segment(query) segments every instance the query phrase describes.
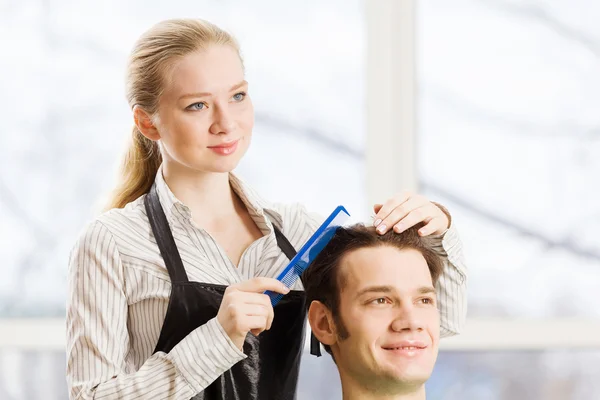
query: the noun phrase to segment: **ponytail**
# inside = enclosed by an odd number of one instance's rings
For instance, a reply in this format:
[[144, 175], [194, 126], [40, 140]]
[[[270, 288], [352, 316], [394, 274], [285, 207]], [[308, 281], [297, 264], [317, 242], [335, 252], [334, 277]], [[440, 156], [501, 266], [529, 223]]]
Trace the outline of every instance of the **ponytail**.
[[119, 182], [114, 192], [107, 205], [106, 209], [118, 208], [122, 208], [128, 203], [133, 201], [149, 191], [154, 181], [162, 160], [157, 142], [151, 140], [142, 135], [138, 128], [134, 125], [132, 132], [132, 141], [123, 159], [120, 171]]

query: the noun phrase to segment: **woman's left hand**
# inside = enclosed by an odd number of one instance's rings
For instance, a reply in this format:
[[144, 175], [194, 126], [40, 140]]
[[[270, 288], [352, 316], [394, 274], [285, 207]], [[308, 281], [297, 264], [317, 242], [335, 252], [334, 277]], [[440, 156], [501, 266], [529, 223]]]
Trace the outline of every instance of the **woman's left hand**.
[[440, 207], [433, 203], [423, 196], [408, 192], [394, 196], [383, 204], [377, 204], [373, 207], [376, 214], [373, 225], [377, 227], [377, 233], [384, 234], [393, 228], [396, 233], [400, 233], [413, 226], [421, 222], [426, 223], [419, 231], [420, 236], [427, 236], [433, 234], [439, 235], [445, 233], [450, 224], [450, 220]]

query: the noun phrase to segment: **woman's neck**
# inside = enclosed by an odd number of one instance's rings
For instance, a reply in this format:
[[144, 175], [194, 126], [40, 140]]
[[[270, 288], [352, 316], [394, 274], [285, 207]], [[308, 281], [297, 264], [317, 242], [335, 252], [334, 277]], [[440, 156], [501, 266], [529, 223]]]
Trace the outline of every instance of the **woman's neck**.
[[212, 221], [226, 218], [236, 212], [236, 204], [239, 200], [231, 188], [229, 182], [229, 173], [218, 173], [193, 171], [183, 167], [179, 166], [174, 163], [163, 163], [162, 171], [164, 179], [168, 186], [175, 196], [189, 208], [195, 221], [203, 225], [202, 220], [208, 219]]

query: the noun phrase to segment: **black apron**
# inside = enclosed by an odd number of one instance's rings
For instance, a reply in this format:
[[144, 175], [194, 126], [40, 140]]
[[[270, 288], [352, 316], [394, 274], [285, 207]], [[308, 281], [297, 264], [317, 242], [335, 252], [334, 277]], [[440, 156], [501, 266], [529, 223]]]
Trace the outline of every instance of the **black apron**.
[[[247, 358], [237, 363], [219, 377], [203, 391], [192, 398], [199, 400], [286, 400], [295, 399], [301, 357], [303, 352], [306, 315], [305, 292], [293, 290], [282, 298], [274, 308], [274, 318], [270, 330], [263, 332], [257, 337], [250, 333], [246, 337], [243, 350]], [[216, 317], [227, 286], [189, 281], [158, 196], [155, 184], [145, 198], [145, 208], [156, 240], [170, 277], [172, 286], [167, 312], [154, 353], [161, 351], [167, 353], [192, 331]], [[290, 260], [295, 256], [296, 252], [285, 236], [273, 224], [278, 245]], [[311, 335], [311, 354], [320, 355], [317, 340]]]

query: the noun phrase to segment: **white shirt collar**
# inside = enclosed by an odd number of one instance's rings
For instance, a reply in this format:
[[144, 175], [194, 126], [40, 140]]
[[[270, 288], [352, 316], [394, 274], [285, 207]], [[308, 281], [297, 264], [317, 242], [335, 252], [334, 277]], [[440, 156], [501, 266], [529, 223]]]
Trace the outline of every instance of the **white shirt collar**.
[[[244, 203], [254, 220], [256, 218], [263, 220], [269, 227], [273, 221], [281, 230], [283, 223], [281, 215], [271, 203], [261, 197], [252, 187], [247, 184], [239, 177], [231, 172], [229, 175], [229, 182], [234, 191]], [[167, 184], [162, 173], [162, 164], [156, 173], [155, 182], [159, 198], [164, 211], [170, 220], [173, 217], [178, 218], [191, 219], [191, 212], [189, 208], [175, 196]]]

